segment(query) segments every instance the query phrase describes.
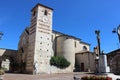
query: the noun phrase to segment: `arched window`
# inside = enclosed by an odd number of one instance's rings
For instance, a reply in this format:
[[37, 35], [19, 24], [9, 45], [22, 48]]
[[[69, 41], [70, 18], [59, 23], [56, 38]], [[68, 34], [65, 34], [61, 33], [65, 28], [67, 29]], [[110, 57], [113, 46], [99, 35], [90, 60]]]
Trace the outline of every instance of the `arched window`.
[[83, 46], [83, 50], [86, 51], [87, 51], [87, 47], [85, 46]]

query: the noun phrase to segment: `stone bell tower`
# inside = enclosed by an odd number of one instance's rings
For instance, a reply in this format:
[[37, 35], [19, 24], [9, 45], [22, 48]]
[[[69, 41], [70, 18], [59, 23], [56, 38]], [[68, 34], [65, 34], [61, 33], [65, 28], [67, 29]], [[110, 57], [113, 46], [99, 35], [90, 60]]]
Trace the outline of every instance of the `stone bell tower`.
[[32, 12], [31, 21], [29, 32], [30, 33], [29, 38], [28, 53], [27, 57], [26, 70], [27, 73], [33, 73], [37, 74], [44, 73], [49, 73], [50, 69], [49, 70], [50, 66], [49, 62], [51, 57], [53, 53], [52, 46], [51, 35], [52, 37], [52, 19], [53, 9], [48, 7], [41, 4], [37, 4], [31, 11]]

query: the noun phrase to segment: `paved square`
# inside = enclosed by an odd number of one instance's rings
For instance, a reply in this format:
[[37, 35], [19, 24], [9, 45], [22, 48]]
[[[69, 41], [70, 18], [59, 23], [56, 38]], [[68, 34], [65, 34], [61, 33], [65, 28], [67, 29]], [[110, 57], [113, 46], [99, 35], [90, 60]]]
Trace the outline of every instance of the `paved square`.
[[25, 74], [18, 74], [6, 73], [4, 77], [4, 80], [73, 80], [74, 75], [75, 76], [78, 78], [79, 78], [86, 75], [90, 75], [91, 74], [81, 73], [68, 73], [54, 74], [41, 74], [37, 75]]

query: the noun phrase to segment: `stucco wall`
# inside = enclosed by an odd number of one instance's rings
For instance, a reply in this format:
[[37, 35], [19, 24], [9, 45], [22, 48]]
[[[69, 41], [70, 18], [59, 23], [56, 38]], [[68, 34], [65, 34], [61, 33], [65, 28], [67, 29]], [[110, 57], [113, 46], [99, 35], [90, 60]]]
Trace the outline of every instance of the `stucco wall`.
[[[9, 68], [9, 71], [13, 70], [11, 66], [13, 65], [9, 65], [12, 63], [16, 63], [18, 61], [17, 57], [18, 59], [17, 54], [17, 50], [4, 49], [0, 49], [0, 64], [3, 68], [5, 65], [5, 68]], [[10, 62], [8, 65], [7, 63], [6, 65], [7, 61], [5, 60], [9, 60]], [[12, 61], [13, 62], [11, 62], [11, 61]], [[2, 64], [2, 62], [3, 62], [3, 63]], [[4, 66], [3, 67], [3, 65], [4, 65]], [[15, 69], [14, 68], [14, 70], [15, 70]]]
[[88, 49], [86, 50], [85, 51], [90, 51], [90, 45], [85, 44], [80, 41], [76, 40], [75, 39], [76, 44], [75, 51], [75, 53], [79, 53], [84, 51], [85, 50], [83, 48], [84, 46]]
[[48, 73], [70, 73], [71, 71], [71, 67], [69, 66], [68, 68], [62, 69], [58, 68], [54, 66], [50, 66], [49, 70], [50, 68], [50, 72]]
[[71, 63], [70, 67], [71, 65], [71, 73], [73, 71], [75, 62], [75, 53], [74, 40], [73, 38], [66, 36], [60, 36], [57, 40], [57, 55], [59, 56], [63, 56]]
[[[83, 48], [85, 46], [87, 49], [86, 51], [90, 51], [90, 44], [84, 43], [80, 39], [77, 39], [75, 37], [72, 37], [70, 35], [65, 35], [66, 34], [60, 33], [56, 31], [55, 32], [53, 31], [53, 33], [52, 33], [53, 50], [54, 50], [55, 54], [57, 53], [58, 54], [60, 53], [61, 50], [60, 50], [59, 46], [57, 45], [62, 44], [60, 43], [61, 42], [60, 39], [58, 40], [59, 37], [63, 36], [67, 38], [67, 37], [71, 37], [72, 39], [74, 39], [74, 48], [75, 48], [75, 53], [83, 52], [84, 51]], [[55, 48], [58, 47], [58, 48]], [[56, 50], [57, 49], [57, 50]], [[56, 52], [57, 51], [57, 52]]]
[[3, 60], [8, 58], [9, 60], [10, 57], [14, 57], [16, 60], [17, 56], [16, 58], [17, 52], [17, 50], [4, 49], [0, 49], [0, 56], [1, 56]]

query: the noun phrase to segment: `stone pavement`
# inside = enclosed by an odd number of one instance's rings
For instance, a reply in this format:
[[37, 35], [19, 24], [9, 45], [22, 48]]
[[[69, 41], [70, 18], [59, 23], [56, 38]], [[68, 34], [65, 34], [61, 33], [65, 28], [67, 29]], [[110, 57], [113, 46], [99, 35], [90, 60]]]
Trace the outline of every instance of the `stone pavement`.
[[41, 74], [37, 75], [23, 74], [18, 74], [6, 73], [4, 77], [4, 80], [74, 80], [73, 77], [76, 76], [77, 78], [81, 78], [81, 77], [86, 75], [90, 75], [91, 74], [81, 73], [66, 73], [52, 74]]

